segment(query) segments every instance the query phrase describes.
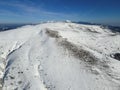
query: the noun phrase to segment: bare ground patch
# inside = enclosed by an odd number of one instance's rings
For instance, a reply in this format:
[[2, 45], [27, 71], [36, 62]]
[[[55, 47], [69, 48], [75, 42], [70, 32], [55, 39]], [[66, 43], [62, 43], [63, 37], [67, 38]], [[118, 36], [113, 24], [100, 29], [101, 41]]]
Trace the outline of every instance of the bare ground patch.
[[68, 41], [66, 40], [68, 39], [62, 38], [63, 37], [59, 35], [57, 31], [55, 31], [47, 29], [46, 31], [47, 35], [53, 38], [55, 38], [58, 43], [58, 45], [62, 46], [66, 49], [69, 50], [70, 54], [71, 52], [73, 56], [79, 59], [89, 63], [90, 64], [97, 64], [98, 61], [96, 57], [88, 51], [87, 51], [80, 47]]

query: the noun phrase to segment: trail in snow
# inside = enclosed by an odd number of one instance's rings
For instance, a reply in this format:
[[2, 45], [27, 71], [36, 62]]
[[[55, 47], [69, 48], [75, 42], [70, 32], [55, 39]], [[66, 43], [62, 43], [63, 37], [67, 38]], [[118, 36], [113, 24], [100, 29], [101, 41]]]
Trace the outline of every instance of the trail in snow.
[[[3, 90], [120, 90], [120, 62], [115, 59], [109, 56], [114, 53], [119, 52], [120, 47], [120, 43], [118, 40], [120, 39], [120, 35], [112, 32], [106, 29], [102, 29], [100, 26], [90, 25], [84, 25], [72, 23], [57, 22], [55, 23], [48, 23], [32, 26], [27, 26], [14, 30], [3, 32], [0, 33], [0, 59], [2, 62], [0, 63], [1, 69], [1, 78], [3, 79], [2, 86]], [[16, 38], [13, 38], [15, 34]], [[114, 34], [114, 36], [110, 36]], [[2, 70], [4, 70], [4, 74], [3, 72]]]

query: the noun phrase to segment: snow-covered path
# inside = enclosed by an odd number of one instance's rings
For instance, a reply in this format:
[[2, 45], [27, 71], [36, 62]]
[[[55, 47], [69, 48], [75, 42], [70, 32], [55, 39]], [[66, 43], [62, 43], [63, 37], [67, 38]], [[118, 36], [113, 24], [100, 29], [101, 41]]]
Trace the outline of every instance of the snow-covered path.
[[0, 32], [0, 68], [1, 78], [3, 78], [3, 90], [120, 90], [120, 61], [112, 58], [109, 56], [114, 53], [118, 53], [120, 49], [120, 44], [119, 40], [120, 38], [120, 34], [113, 33], [107, 29], [103, 29], [99, 26], [91, 25], [84, 25], [72, 23], [58, 22], [54, 23], [46, 23], [38, 25], [32, 26], [26, 26], [13, 30], [2, 32]]

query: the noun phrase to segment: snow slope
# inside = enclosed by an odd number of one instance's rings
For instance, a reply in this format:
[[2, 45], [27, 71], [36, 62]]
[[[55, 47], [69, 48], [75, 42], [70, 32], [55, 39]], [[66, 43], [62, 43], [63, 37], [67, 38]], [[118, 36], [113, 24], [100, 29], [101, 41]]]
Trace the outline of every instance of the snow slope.
[[120, 52], [120, 33], [114, 33], [107, 29], [103, 29], [99, 26], [95, 25], [87, 25], [77, 24], [69, 22], [65, 23], [66, 22], [50, 22], [46, 23], [32, 26], [32, 25], [25, 26], [20, 28], [4, 32], [0, 32], [0, 67], [1, 89], [4, 90], [120, 90], [120, 61], [115, 59], [111, 57], [112, 54]]

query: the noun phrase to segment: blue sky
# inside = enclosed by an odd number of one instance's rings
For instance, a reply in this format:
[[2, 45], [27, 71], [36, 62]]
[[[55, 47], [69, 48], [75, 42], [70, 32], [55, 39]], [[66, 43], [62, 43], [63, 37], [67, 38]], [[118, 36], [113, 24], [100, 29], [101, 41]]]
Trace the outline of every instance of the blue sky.
[[64, 20], [81, 21], [98, 23], [102, 23], [116, 25], [120, 25], [120, 0], [0, 0], [0, 23], [38, 23], [42, 21], [55, 20], [60, 21]]

